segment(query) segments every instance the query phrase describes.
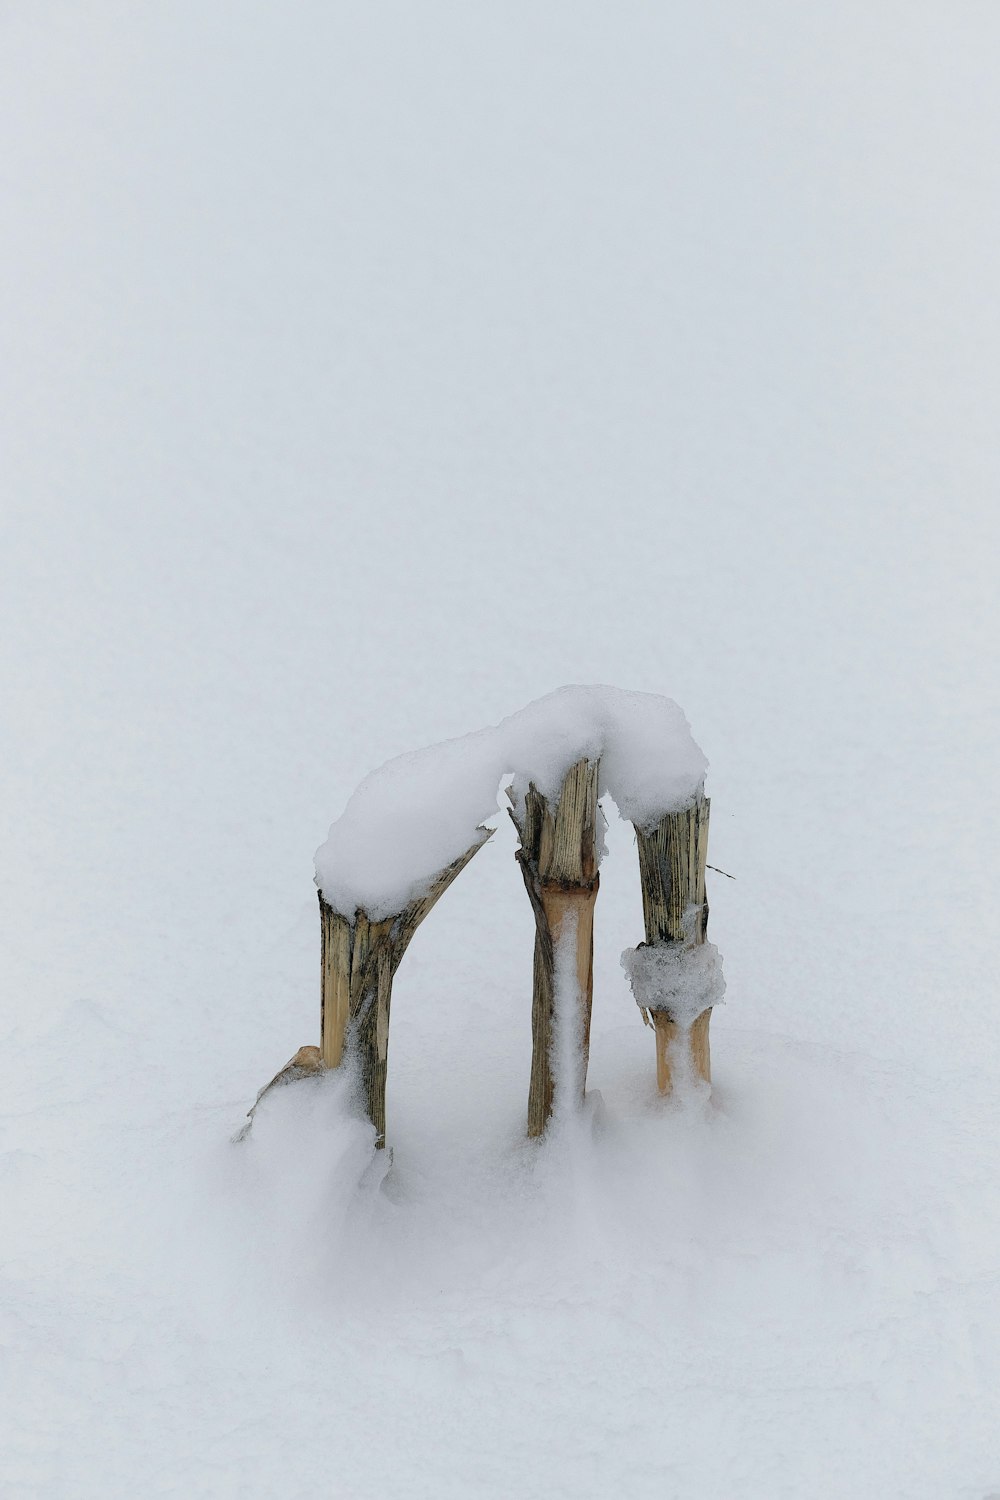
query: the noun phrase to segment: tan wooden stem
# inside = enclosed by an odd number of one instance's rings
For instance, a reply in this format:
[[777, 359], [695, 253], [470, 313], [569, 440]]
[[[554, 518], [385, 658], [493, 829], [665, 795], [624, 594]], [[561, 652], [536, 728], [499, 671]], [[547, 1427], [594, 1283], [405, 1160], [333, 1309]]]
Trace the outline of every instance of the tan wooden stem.
[[348, 1057], [356, 1064], [363, 1106], [376, 1131], [376, 1147], [385, 1146], [385, 1097], [392, 981], [415, 931], [444, 892], [492, 834], [492, 830], [480, 829], [475, 843], [435, 878], [424, 894], [407, 905], [403, 911], [373, 923], [361, 908], [350, 919], [327, 904], [320, 893], [321, 929], [321, 1053], [326, 1067], [337, 1067]]
[[337, 1068], [342, 1060], [345, 1034], [350, 1011], [350, 986], [352, 943], [352, 923], [327, 904], [319, 894], [321, 920], [321, 1052], [324, 1065], [329, 1068]]
[[690, 1061], [697, 1076], [706, 1082], [711, 1081], [709, 1033], [711, 1009], [704, 1011], [686, 1030], [674, 1022], [666, 1011], [655, 1011], [650, 1014], [655, 1031], [657, 1084], [660, 1093], [666, 1095], [671, 1092], [673, 1082], [671, 1060], [677, 1058], [676, 1047], [684, 1044], [686, 1038]]
[[[636, 829], [647, 944], [704, 943], [707, 933], [708, 911], [705, 882], [709, 824], [710, 800], [701, 796], [688, 809], [665, 815], [651, 832]], [[656, 1038], [657, 1081], [660, 1092], [667, 1095], [672, 1087], [671, 1055], [679, 1045], [688, 1048], [690, 1068], [702, 1079], [710, 1082], [709, 1008], [688, 1027], [679, 1026], [666, 1011], [651, 1011]], [[693, 931], [688, 913], [694, 908]]]
[[579, 1031], [582, 1049], [582, 1081], [585, 1086], [590, 1034], [593, 987], [593, 916], [599, 885], [596, 844], [598, 764], [582, 760], [565, 775], [557, 803], [551, 804], [531, 785], [520, 816], [511, 813], [522, 842], [517, 857], [536, 921], [532, 1007], [532, 1058], [529, 1091], [527, 1131], [530, 1138], [541, 1135], [553, 1110], [555, 1087], [553, 1056], [556, 951], [567, 917], [575, 918], [576, 968], [581, 1012]]

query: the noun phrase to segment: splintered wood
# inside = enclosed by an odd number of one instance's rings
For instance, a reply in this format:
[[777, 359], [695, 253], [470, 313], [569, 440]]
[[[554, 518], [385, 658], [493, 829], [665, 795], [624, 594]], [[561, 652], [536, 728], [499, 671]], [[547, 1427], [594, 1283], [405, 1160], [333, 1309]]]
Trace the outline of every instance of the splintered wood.
[[532, 1051], [527, 1130], [530, 1138], [541, 1135], [552, 1112], [555, 1087], [553, 1059], [556, 954], [565, 925], [575, 926], [575, 966], [580, 1004], [579, 1032], [583, 1054], [581, 1076], [585, 1088], [593, 989], [593, 920], [599, 885], [597, 846], [597, 810], [598, 763], [581, 760], [565, 775], [556, 803], [551, 803], [530, 785], [521, 815], [510, 812], [522, 842], [517, 857], [535, 918], [532, 1014]]
[[[710, 801], [703, 796], [685, 810], [665, 815], [653, 830], [645, 833], [636, 829], [647, 945], [705, 943], [708, 913], [705, 887]], [[671, 1092], [673, 1071], [690, 1066], [699, 1078], [710, 1082], [709, 1024], [712, 1010], [707, 1009], [688, 1027], [678, 1025], [667, 1010], [651, 1011], [656, 1040], [657, 1083], [661, 1094]]]
[[320, 894], [322, 939], [321, 960], [321, 1054], [326, 1067], [337, 1067], [347, 1058], [356, 1066], [362, 1104], [376, 1131], [376, 1146], [384, 1147], [386, 1125], [385, 1100], [392, 980], [414, 934], [431, 909], [491, 835], [492, 830], [480, 829], [474, 843], [432, 881], [425, 894], [407, 905], [403, 911], [373, 923], [362, 909], [356, 912], [352, 921], [329, 906]]
[[266, 1094], [275, 1088], [313, 1076], [324, 1071], [324, 1066], [320, 1051], [314, 1044], [301, 1046], [293, 1057], [258, 1093], [254, 1104], [248, 1112], [246, 1123], [234, 1138], [237, 1141], [244, 1141], [251, 1131], [257, 1108]]

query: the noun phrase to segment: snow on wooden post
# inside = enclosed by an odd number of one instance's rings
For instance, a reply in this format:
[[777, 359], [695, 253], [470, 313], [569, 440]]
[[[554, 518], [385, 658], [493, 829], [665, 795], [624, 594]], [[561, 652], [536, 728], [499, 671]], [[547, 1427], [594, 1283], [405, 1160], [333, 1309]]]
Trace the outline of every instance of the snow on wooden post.
[[522, 811], [510, 813], [521, 838], [518, 860], [536, 921], [533, 976], [532, 1031], [533, 1044], [528, 1107], [528, 1137], [541, 1136], [552, 1112], [556, 1084], [554, 1058], [557, 950], [563, 933], [575, 943], [575, 968], [579, 1005], [578, 1040], [581, 1051], [580, 1088], [585, 1087], [593, 988], [593, 918], [599, 883], [596, 841], [598, 762], [578, 761], [564, 777], [557, 802], [551, 803], [530, 784]]
[[377, 1148], [385, 1146], [385, 1097], [392, 980], [417, 927], [491, 834], [493, 830], [480, 828], [472, 845], [433, 879], [423, 894], [409, 902], [403, 910], [373, 923], [362, 909], [355, 912], [353, 922], [327, 904], [320, 893], [321, 925], [321, 1051], [325, 1067], [337, 1067], [344, 1059], [355, 1065], [364, 1111], [375, 1127]]
[[[638, 1003], [651, 1012], [656, 1038], [657, 1080], [660, 1093], [670, 1093], [672, 1065], [686, 1067], [688, 1059], [677, 1059], [676, 1045], [687, 1046], [693, 1071], [704, 1081], [710, 1081], [709, 1025], [712, 1003], [721, 998], [722, 982], [714, 948], [700, 956], [690, 952], [706, 943], [708, 911], [705, 882], [709, 824], [710, 800], [701, 794], [687, 809], [666, 814], [650, 832], [636, 828], [646, 939], [647, 972], [655, 973], [658, 959], [660, 974], [671, 974], [657, 999], [655, 980], [648, 990], [636, 981], [635, 966], [627, 963]], [[708, 1002], [699, 1010], [699, 998]], [[632, 952], [641, 958], [643, 948]]]
[[484, 730], [395, 758], [363, 779], [315, 855], [321, 918], [321, 1046], [302, 1048], [274, 1082], [287, 1082], [348, 1064], [380, 1146], [384, 1144], [386, 1067], [393, 976], [418, 925], [488, 837], [499, 785], [507, 785], [521, 844], [517, 857], [536, 920], [528, 1135], [540, 1136], [554, 1109], [571, 1108], [585, 1090], [593, 983], [593, 917], [598, 888], [598, 769], [617, 808], [637, 829], [647, 941], [622, 955], [639, 1006], [655, 1014], [659, 1086], [669, 1089], [672, 1045], [683, 1032], [697, 1073], [709, 1077], [708, 1014], [724, 993], [720, 956], [706, 939], [705, 866], [709, 805], [704, 796], [705, 759], [679, 706], [666, 697], [599, 686], [563, 687]]

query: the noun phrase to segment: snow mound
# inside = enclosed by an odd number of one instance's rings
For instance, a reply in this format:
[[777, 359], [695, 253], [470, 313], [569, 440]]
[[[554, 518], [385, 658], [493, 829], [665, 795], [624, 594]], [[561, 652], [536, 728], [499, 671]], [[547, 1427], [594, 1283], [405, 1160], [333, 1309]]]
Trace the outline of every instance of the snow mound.
[[478, 826], [496, 813], [497, 786], [506, 783], [515, 809], [521, 808], [530, 783], [548, 798], [556, 797], [567, 770], [581, 758], [601, 762], [600, 792], [611, 794], [622, 816], [644, 830], [655, 825], [664, 814], [688, 806], [702, 791], [707, 763], [678, 704], [666, 697], [603, 686], [570, 686], [546, 695], [491, 727], [392, 759], [361, 782], [315, 856], [316, 882], [326, 902], [350, 918], [361, 908], [375, 921], [402, 910], [440, 872], [473, 844]]

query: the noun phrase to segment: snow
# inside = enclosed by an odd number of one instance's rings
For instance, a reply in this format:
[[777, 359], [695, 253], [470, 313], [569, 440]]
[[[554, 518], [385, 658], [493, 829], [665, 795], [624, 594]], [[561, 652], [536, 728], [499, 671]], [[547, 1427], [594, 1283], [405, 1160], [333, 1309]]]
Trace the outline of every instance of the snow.
[[476, 843], [477, 829], [497, 812], [497, 785], [510, 786], [512, 806], [521, 811], [529, 784], [556, 801], [565, 774], [578, 760], [601, 761], [600, 791], [610, 794], [622, 814], [642, 829], [654, 826], [664, 814], [688, 806], [702, 789], [707, 764], [678, 705], [661, 695], [594, 686], [562, 687], [502, 720], [498, 725], [393, 759], [363, 780], [316, 855], [316, 882], [328, 904], [351, 918], [360, 907], [375, 921], [403, 910], [435, 877]]
[[555, 940], [553, 983], [553, 1032], [551, 1048], [553, 1087], [553, 1119], [556, 1125], [568, 1114], [574, 1113], [584, 1095], [585, 1079], [584, 1054], [584, 1018], [581, 989], [577, 967], [578, 913], [570, 908], [564, 915]]
[[691, 943], [644, 945], [624, 950], [621, 960], [637, 1004], [644, 1009], [669, 1011], [672, 1020], [681, 1025], [688, 1025], [707, 1009], [724, 1003], [726, 986], [719, 949], [712, 943]]
[[[1000, 1491], [1000, 1013], [996, 993], [1000, 754], [997, 694], [998, 389], [997, 7], [719, 0], [712, 6], [238, 5], [5, 5], [0, 62], [5, 224], [0, 241], [0, 1485], [4, 1500], [293, 1500], [318, 1494], [353, 1500], [665, 1500], [981, 1500]], [[727, 1003], [712, 1017], [712, 1093], [659, 1100], [653, 1037], [633, 1004], [619, 954], [644, 933], [633, 829], [612, 816], [597, 905], [589, 1102], [541, 1144], [525, 1140], [534, 926], [507, 817], [417, 933], [394, 983], [387, 1106], [392, 1165], [382, 1182], [340, 1076], [306, 1080], [264, 1096], [248, 1141], [230, 1144], [259, 1088], [318, 1030], [318, 914], [311, 855], [325, 827], [370, 768], [575, 682], [619, 683], [681, 702], [712, 764], [709, 862], [710, 937], [726, 953]]]

